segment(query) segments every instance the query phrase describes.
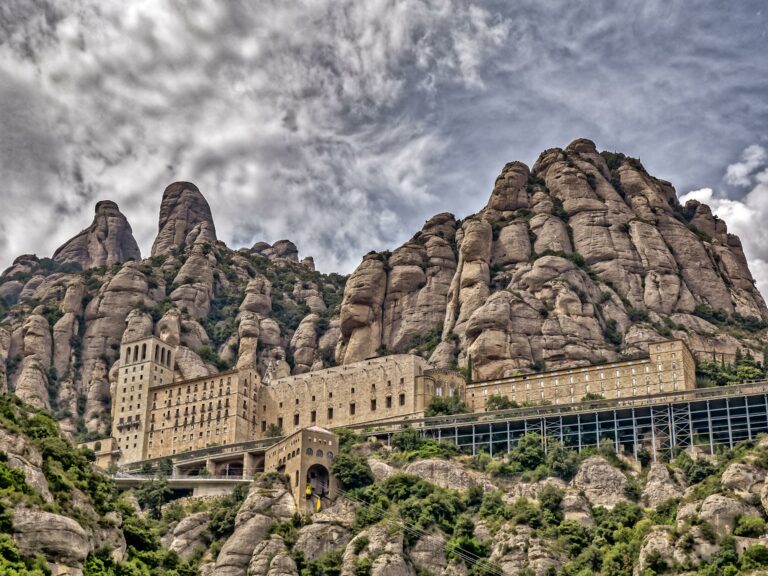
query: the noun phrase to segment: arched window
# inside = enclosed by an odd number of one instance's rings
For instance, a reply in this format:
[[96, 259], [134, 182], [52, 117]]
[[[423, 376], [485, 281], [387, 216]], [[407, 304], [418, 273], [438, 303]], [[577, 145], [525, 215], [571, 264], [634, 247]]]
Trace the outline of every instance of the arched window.
[[322, 458], [323, 456], [323, 451], [320, 449], [318, 449], [316, 453], [316, 455], [318, 458]]
[[326, 455], [327, 459], [331, 460], [335, 457], [334, 456], [333, 452], [329, 451], [328, 451]]
[[142, 353], [141, 357], [142, 361], [146, 360], [147, 346], [145, 342], [143, 345], [142, 343]]
[[156, 363], [158, 361], [159, 357], [159, 345], [156, 344], [155, 346], [155, 350], [153, 359]]
[[309, 456], [312, 456], [313, 454], [313, 449], [310, 447], [309, 446], [306, 450], [306, 454]]

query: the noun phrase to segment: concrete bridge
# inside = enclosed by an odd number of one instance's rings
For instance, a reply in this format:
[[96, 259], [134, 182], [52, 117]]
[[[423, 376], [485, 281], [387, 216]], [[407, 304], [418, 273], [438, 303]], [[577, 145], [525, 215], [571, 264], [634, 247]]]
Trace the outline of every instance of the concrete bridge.
[[[195, 476], [171, 475], [167, 480], [170, 488], [175, 492], [187, 493], [195, 497], [217, 496], [231, 492], [237, 485], [249, 485], [252, 478], [245, 478], [241, 473], [237, 476]], [[111, 477], [120, 491], [138, 487], [144, 483], [156, 480], [155, 475], [149, 475], [118, 473]]]

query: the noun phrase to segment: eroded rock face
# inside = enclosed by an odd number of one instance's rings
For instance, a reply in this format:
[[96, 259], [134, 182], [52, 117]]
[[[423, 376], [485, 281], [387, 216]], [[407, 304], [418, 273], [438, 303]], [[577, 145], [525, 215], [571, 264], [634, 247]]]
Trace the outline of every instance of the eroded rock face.
[[[250, 492], [237, 514], [235, 522], [235, 531], [226, 541], [217, 558], [211, 576], [244, 576], [250, 564], [255, 563], [254, 570], [261, 570], [264, 565], [271, 566], [272, 561], [279, 552], [282, 541], [272, 543], [273, 548], [265, 554], [264, 549], [268, 544], [263, 543], [274, 521], [283, 521], [292, 517], [296, 510], [293, 498], [282, 483], [278, 480], [266, 478], [252, 483]], [[281, 560], [277, 563], [283, 569], [288, 570], [290, 565]], [[269, 570], [265, 573], [273, 574]], [[289, 570], [286, 574], [292, 574]], [[293, 568], [295, 575], [295, 564]]]
[[544, 576], [554, 571], [556, 573], [567, 561], [567, 557], [556, 551], [538, 536], [534, 536], [533, 531], [529, 526], [521, 525], [516, 527], [506, 524], [499, 531], [493, 539], [490, 561], [499, 566], [503, 574], [519, 574], [522, 570], [527, 569], [537, 576]]
[[628, 481], [624, 474], [615, 468], [601, 456], [593, 456], [585, 460], [581, 465], [578, 472], [573, 480], [574, 487], [583, 492], [592, 506], [600, 506], [610, 509], [620, 502], [626, 501], [625, 491]]
[[182, 519], [174, 528], [167, 539], [163, 543], [165, 547], [172, 551], [177, 553], [182, 559], [186, 560], [194, 556], [197, 552], [206, 549], [206, 544], [205, 535], [211, 515], [207, 512], [200, 512], [188, 516]]
[[674, 498], [680, 498], [683, 493], [682, 489], [672, 477], [664, 463], [654, 462], [651, 465], [642, 494], [642, 500], [645, 505], [649, 507], [654, 508], [665, 501]]
[[284, 239], [278, 241], [271, 245], [265, 242], [259, 242], [254, 245], [251, 250], [260, 254], [272, 260], [276, 260], [283, 259], [298, 262], [298, 248], [291, 240]]
[[343, 557], [341, 576], [355, 576], [355, 569], [360, 559], [366, 558], [371, 561], [371, 576], [415, 576], [415, 569], [406, 561], [403, 545], [403, 536], [401, 531], [394, 531], [381, 524], [377, 524], [362, 531], [354, 538], [346, 548]]
[[53, 256], [53, 260], [60, 263], [77, 263], [84, 270], [94, 267], [107, 266], [133, 259], [139, 261], [141, 256], [139, 248], [133, 236], [131, 227], [126, 218], [120, 211], [116, 203], [111, 201], [101, 201], [96, 204], [94, 220], [90, 226], [68, 241], [56, 250]]
[[247, 571], [248, 576], [297, 576], [298, 573], [296, 565], [284, 543], [283, 538], [277, 535], [273, 535], [268, 539], [258, 544], [254, 550]]
[[47, 387], [48, 379], [48, 371], [51, 365], [52, 357], [52, 338], [50, 326], [46, 318], [39, 314], [34, 314], [28, 317], [22, 328], [23, 348], [23, 357], [21, 369], [15, 387], [15, 392], [17, 396], [29, 404], [37, 408], [50, 409], [50, 400]]
[[749, 462], [733, 462], [726, 468], [721, 477], [721, 487], [725, 490], [732, 491], [741, 497], [745, 499], [749, 498], [752, 494], [759, 494], [763, 488], [766, 475], [766, 471]]
[[419, 477], [443, 488], [449, 488], [461, 491], [466, 490], [474, 486], [479, 486], [492, 491], [494, 486], [484, 475], [467, 470], [457, 463], [444, 460], [425, 459], [410, 463], [403, 472]]
[[84, 561], [92, 548], [87, 532], [73, 519], [56, 514], [18, 507], [13, 512], [13, 537], [23, 554], [31, 556], [42, 554], [50, 562], [70, 569], [81, 570]]
[[346, 364], [362, 360], [376, 355], [381, 343], [383, 305], [386, 286], [385, 258], [374, 253], [367, 256], [347, 281], [341, 313], [341, 338], [336, 355], [337, 362]]
[[756, 510], [751, 510], [738, 500], [719, 494], [715, 494], [707, 497], [702, 503], [698, 513], [700, 518], [711, 525], [719, 535], [731, 534], [738, 518], [747, 513], [756, 514]]
[[177, 182], [168, 186], [164, 192], [160, 210], [159, 225], [159, 230], [151, 251], [152, 256], [166, 254], [173, 248], [181, 244], [191, 245], [198, 240], [212, 242], [216, 241], [216, 233], [209, 205], [206, 200], [195, 185], [187, 182]]
[[649, 558], [657, 555], [666, 560], [672, 559], [674, 555], [674, 543], [669, 529], [665, 527], [656, 527], [648, 533], [644, 539], [639, 555], [635, 573], [640, 574], [649, 567]]
[[313, 560], [318, 558], [328, 552], [336, 550], [343, 550], [351, 538], [351, 533], [349, 529], [332, 523], [324, 522], [315, 522], [301, 528], [298, 538], [295, 544], [295, 548], [303, 552], [307, 560]]
[[415, 566], [436, 576], [463, 576], [467, 572], [465, 566], [460, 561], [449, 561], [446, 556], [445, 549], [447, 539], [444, 533], [440, 530], [436, 530], [423, 536], [418, 539], [409, 552], [409, 557]]
[[[696, 202], [681, 207], [672, 185], [649, 175], [638, 161], [618, 154], [598, 153], [593, 142], [580, 138], [564, 149], [545, 150], [531, 169], [518, 162], [506, 164], [485, 207], [459, 224], [449, 215], [436, 215], [418, 235], [390, 254], [368, 254], [349, 282], [342, 307], [342, 330], [336, 359], [340, 364], [361, 360], [379, 350], [407, 352], [416, 334], [426, 335], [441, 327], [441, 341], [430, 353], [436, 367], [465, 366], [471, 356], [476, 379], [492, 379], [530, 370], [543, 362], [548, 369], [565, 368], [618, 359], [618, 352], [637, 353], [646, 350], [648, 343], [670, 337], [684, 339], [692, 350], [732, 354], [739, 346], [752, 348], [760, 358], [763, 348], [754, 340], [746, 344], [693, 315], [698, 306], [707, 306], [731, 314], [767, 319], [768, 309], [755, 287], [738, 238], [728, 234], [725, 223], [713, 216], [709, 208]], [[628, 312], [648, 314], [648, 321], [631, 321]], [[610, 340], [608, 334], [621, 335], [621, 345]], [[679, 325], [671, 334], [660, 325]]]

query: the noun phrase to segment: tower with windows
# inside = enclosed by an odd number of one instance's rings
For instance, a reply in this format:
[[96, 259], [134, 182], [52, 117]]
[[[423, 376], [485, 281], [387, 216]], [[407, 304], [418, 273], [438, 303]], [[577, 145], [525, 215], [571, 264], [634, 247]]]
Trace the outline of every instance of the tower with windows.
[[155, 387], [171, 383], [174, 379], [175, 361], [175, 349], [153, 336], [122, 344], [116, 388], [113, 397], [112, 418], [112, 435], [117, 442], [120, 452], [120, 461], [131, 462], [144, 459], [146, 451], [146, 435], [151, 389]]

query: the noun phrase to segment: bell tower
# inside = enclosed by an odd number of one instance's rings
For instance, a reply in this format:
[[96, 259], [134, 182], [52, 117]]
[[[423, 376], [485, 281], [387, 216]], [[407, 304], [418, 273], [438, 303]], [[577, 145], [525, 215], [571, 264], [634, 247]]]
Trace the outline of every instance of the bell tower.
[[119, 462], [123, 464], [144, 459], [146, 452], [146, 435], [150, 390], [155, 387], [170, 383], [174, 380], [175, 360], [175, 350], [157, 338], [153, 336], [122, 344], [121, 349], [120, 364], [112, 409], [112, 435], [117, 442], [120, 452]]

